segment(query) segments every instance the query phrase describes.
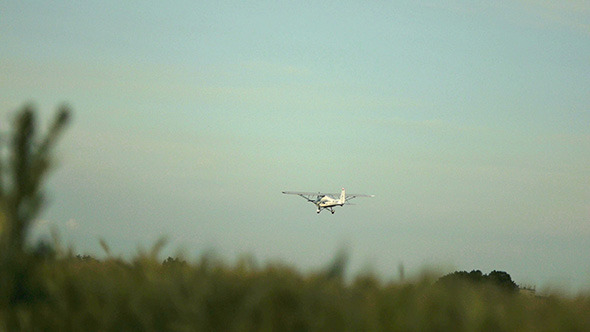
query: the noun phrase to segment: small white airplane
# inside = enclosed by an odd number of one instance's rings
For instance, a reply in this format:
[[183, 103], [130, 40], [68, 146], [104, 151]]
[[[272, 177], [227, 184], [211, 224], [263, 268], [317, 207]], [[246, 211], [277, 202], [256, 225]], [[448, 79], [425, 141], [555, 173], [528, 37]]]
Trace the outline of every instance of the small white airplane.
[[343, 187], [338, 200], [335, 197], [339, 194], [323, 193], [319, 192], [315, 193], [311, 192], [304, 192], [284, 191], [281, 193], [292, 195], [298, 195], [317, 206], [316, 212], [319, 214], [323, 209], [328, 209], [333, 215], [335, 211], [333, 208], [337, 206], [342, 206], [346, 204], [351, 204], [347, 202], [357, 197], [374, 197], [374, 195], [354, 194], [346, 194]]

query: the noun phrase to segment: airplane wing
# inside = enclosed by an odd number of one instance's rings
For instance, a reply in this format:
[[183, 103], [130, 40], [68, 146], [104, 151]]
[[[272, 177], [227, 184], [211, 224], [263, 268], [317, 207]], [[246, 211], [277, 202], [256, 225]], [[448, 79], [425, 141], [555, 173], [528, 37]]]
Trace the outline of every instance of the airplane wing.
[[287, 191], [283, 191], [282, 194], [297, 195], [302, 197], [305, 199], [310, 202], [314, 202], [315, 204], [315, 200], [311, 198], [313, 197], [317, 197], [327, 195], [327, 194], [319, 192], [303, 192]]
[[[311, 192], [305, 192], [287, 191], [283, 191], [282, 194], [298, 195], [306, 199], [311, 202], [315, 202], [310, 198], [312, 197], [316, 197], [328, 195], [329, 196], [337, 198], [340, 194], [341, 193], [333, 193]], [[346, 201], [352, 200], [353, 199], [357, 197], [373, 197], [376, 195], [356, 194], [346, 194]]]
[[334, 194], [330, 194], [318, 192], [306, 192], [288, 191], [284, 191], [281, 193], [286, 194], [297, 195], [316, 196], [328, 195], [332, 195]]
[[346, 201], [352, 200], [353, 199], [357, 197], [375, 197], [375, 195], [358, 194], [346, 194]]

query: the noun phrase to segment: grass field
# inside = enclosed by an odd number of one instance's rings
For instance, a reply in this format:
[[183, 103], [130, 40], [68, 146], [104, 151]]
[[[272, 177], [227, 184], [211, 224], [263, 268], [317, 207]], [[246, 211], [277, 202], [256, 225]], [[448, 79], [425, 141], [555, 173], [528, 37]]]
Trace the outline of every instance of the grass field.
[[187, 263], [174, 261], [163, 264], [150, 255], [142, 255], [129, 262], [116, 259], [100, 261], [70, 256], [59, 258], [27, 258], [11, 270], [2, 269], [3, 280], [10, 274], [19, 274], [19, 281], [14, 283], [19, 291], [9, 299], [3, 298], [0, 313], [0, 329], [7, 331], [590, 331], [590, 296], [566, 297], [552, 295], [541, 297], [510, 293], [495, 287], [464, 283], [435, 286], [428, 276], [405, 282], [384, 283], [372, 275], [361, 275], [346, 283], [340, 275], [329, 274], [330, 266], [323, 272], [304, 274], [289, 266], [272, 265], [256, 268], [245, 263], [230, 266], [205, 257], [197, 262]]

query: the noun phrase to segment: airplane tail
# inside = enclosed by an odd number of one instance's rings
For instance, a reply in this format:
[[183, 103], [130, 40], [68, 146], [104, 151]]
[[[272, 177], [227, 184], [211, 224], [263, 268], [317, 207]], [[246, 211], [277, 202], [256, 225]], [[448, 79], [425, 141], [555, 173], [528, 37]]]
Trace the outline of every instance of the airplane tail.
[[339, 204], [344, 204], [346, 199], [345, 189], [343, 187], [342, 190], [339, 201], [341, 203]]

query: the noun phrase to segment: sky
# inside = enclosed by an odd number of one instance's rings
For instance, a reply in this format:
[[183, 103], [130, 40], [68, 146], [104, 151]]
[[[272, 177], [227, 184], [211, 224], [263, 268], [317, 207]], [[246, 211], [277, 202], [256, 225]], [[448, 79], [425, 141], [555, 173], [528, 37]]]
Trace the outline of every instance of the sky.
[[[55, 152], [58, 162], [47, 184], [48, 204], [32, 231], [35, 237], [47, 236], [53, 228], [74, 251], [99, 257], [105, 256], [98, 241], [103, 238], [115, 256], [132, 257], [140, 250], [149, 250], [162, 236], [168, 240], [162, 256], [180, 254], [193, 259], [212, 252], [230, 262], [248, 254], [262, 264], [280, 261], [306, 271], [315, 271], [328, 264], [341, 248], [348, 249], [350, 274], [371, 271], [390, 281], [399, 278], [399, 266], [410, 276], [432, 268], [446, 274], [455, 270], [507, 271], [518, 284], [577, 292], [590, 289], [590, 16], [590, 4], [585, 1], [430, 1], [226, 1], [198, 2], [116, 1], [84, 2], [0, 1], [0, 126], [6, 130], [17, 109], [30, 102], [37, 108], [41, 124], [47, 124], [63, 102], [73, 109], [73, 120]], [[338, 193], [343, 186], [349, 193], [374, 194], [330, 213], [315, 214], [315, 206], [298, 197], [280, 194], [284, 190]]]

